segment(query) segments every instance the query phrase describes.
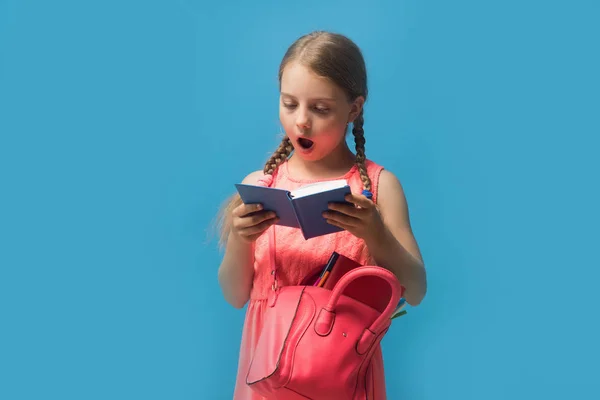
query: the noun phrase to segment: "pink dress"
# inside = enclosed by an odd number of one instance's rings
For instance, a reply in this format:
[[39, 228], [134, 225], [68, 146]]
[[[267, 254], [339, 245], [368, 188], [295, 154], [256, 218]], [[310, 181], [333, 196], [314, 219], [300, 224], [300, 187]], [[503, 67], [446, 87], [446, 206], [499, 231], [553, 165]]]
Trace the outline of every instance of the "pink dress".
[[[277, 274], [279, 285], [297, 285], [316, 267], [326, 264], [332, 252], [335, 251], [364, 265], [373, 263], [364, 241], [345, 231], [305, 240], [299, 229], [281, 226], [276, 226], [276, 262], [278, 266]], [[264, 400], [262, 396], [254, 393], [244, 382], [263, 323], [263, 316], [266, 309], [266, 302], [272, 283], [268, 240], [270, 231], [266, 231], [256, 242], [254, 267], [255, 271], [254, 280], [246, 315], [242, 336], [236, 384], [234, 394], [234, 400]], [[288, 174], [288, 165], [285, 161], [275, 172], [271, 186], [291, 190], [307, 184], [320, 182], [316, 180], [298, 180]], [[375, 400], [386, 399], [383, 359], [380, 346], [373, 357], [373, 371]], [[362, 192], [363, 186], [358, 169], [355, 165], [343, 176], [335, 179], [346, 179], [355, 195]], [[377, 202], [377, 191], [380, 173], [384, 168], [367, 159], [366, 166], [372, 185], [373, 201]]]

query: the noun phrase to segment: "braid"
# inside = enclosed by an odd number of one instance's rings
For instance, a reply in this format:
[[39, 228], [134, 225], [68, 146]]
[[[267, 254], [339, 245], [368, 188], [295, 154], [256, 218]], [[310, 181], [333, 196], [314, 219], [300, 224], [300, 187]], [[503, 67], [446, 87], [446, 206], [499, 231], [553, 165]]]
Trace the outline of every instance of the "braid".
[[277, 149], [266, 163], [263, 171], [265, 174], [272, 175], [281, 163], [287, 159], [291, 153], [293, 149], [293, 147], [289, 137], [285, 136]]
[[363, 126], [364, 122], [363, 111], [362, 110], [355, 120], [354, 119], [352, 132], [354, 136], [355, 141], [356, 157], [356, 164], [358, 168], [363, 185], [365, 190], [371, 191], [371, 181], [368, 175], [366, 166], [365, 161], [366, 161], [365, 152], [365, 140]]

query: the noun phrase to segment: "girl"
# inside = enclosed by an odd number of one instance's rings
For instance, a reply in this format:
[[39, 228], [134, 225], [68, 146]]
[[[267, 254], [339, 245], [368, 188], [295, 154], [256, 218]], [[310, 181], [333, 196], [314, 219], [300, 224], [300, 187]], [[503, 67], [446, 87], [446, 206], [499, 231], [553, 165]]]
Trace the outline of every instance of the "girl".
[[[353, 193], [346, 198], [352, 205], [332, 205], [323, 215], [329, 223], [345, 230], [305, 241], [299, 229], [276, 225], [276, 258], [279, 285], [297, 285], [316, 266], [325, 264], [333, 250], [364, 265], [379, 265], [392, 271], [405, 288], [405, 300], [412, 306], [418, 305], [426, 294], [426, 275], [420, 251], [411, 230], [407, 205], [401, 184], [393, 174], [365, 157], [365, 141], [363, 127], [363, 106], [367, 97], [367, 78], [365, 65], [360, 49], [345, 36], [327, 32], [314, 32], [300, 38], [290, 46], [281, 63], [279, 71], [280, 97], [280, 120], [285, 132], [284, 139], [262, 170], [249, 174], [242, 183], [265, 185], [293, 190], [306, 184], [336, 179], [347, 179]], [[275, 229], [277, 215], [260, 209], [260, 205], [244, 205], [236, 194], [221, 213], [222, 241], [226, 243], [225, 254], [218, 272], [218, 280], [225, 298], [234, 307], [241, 308], [249, 301], [243, 332], [234, 400], [262, 400], [245, 383], [245, 378], [261, 328], [268, 295], [272, 282], [267, 229]], [[383, 361], [380, 347], [374, 358], [374, 386], [379, 400], [385, 398]], [[345, 139], [349, 123], [353, 125], [355, 153], [350, 150]], [[363, 190], [370, 192], [371, 196], [364, 196]]]

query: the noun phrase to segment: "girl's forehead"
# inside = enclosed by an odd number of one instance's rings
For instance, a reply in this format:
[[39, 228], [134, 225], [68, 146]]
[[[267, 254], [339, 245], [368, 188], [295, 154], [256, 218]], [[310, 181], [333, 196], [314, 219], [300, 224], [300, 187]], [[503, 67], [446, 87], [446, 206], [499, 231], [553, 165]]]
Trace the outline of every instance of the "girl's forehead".
[[339, 98], [343, 94], [340, 88], [328, 79], [316, 74], [307, 67], [299, 63], [291, 63], [284, 68], [281, 81], [281, 94], [296, 97], [315, 98], [335, 100]]

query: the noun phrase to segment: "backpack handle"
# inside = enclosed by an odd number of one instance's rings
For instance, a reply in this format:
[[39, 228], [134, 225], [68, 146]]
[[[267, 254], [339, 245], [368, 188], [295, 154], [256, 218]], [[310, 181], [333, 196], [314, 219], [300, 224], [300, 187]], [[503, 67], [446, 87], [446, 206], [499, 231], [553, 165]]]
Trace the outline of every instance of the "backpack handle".
[[357, 353], [364, 354], [379, 335], [383, 331], [390, 325], [390, 318], [394, 312], [398, 303], [402, 296], [404, 289], [394, 274], [390, 271], [384, 268], [377, 266], [363, 266], [354, 269], [343, 275], [333, 288], [332, 293], [326, 306], [319, 314], [318, 318], [315, 324], [315, 329], [319, 335], [326, 335], [331, 331], [335, 317], [335, 312], [339, 299], [348, 285], [353, 281], [361, 277], [371, 276], [375, 276], [384, 280], [391, 286], [391, 297], [385, 309], [371, 325], [371, 326], [365, 329], [357, 344]]

